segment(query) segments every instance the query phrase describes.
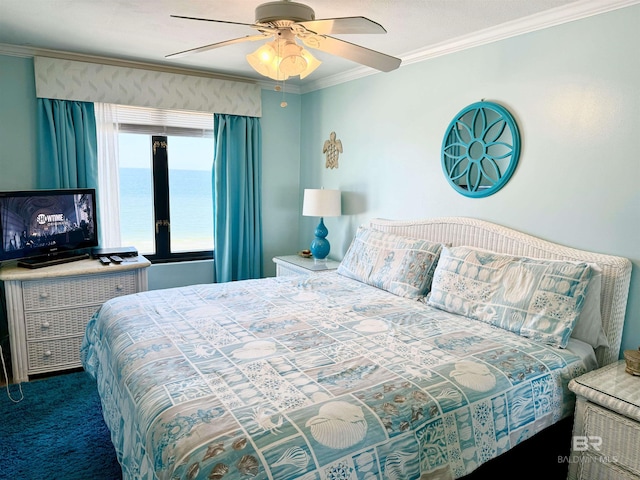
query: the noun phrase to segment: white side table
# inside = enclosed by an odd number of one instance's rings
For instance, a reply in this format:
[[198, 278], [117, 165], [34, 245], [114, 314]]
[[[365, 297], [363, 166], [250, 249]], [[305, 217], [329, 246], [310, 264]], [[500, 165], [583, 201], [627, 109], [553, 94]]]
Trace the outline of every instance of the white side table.
[[287, 256], [278, 256], [273, 258], [273, 261], [276, 265], [276, 276], [304, 275], [308, 275], [328, 272], [337, 269], [340, 263], [340, 262], [328, 259], [324, 262], [316, 262], [316, 260], [312, 258], [305, 258], [298, 255], [289, 255]]
[[625, 362], [623, 360], [570, 380], [569, 389], [576, 393], [576, 408], [569, 469], [569, 479], [608, 479], [623, 480], [640, 479], [640, 377], [633, 376], [625, 372]]

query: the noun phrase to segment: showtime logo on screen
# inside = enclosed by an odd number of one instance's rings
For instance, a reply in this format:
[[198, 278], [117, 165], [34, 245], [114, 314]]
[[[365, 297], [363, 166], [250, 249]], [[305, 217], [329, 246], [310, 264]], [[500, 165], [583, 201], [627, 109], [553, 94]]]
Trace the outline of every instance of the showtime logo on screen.
[[57, 223], [64, 222], [64, 214], [60, 213], [61, 214], [52, 214], [48, 215], [44, 214], [39, 214], [36, 218], [37, 223], [40, 225], [48, 224], [53, 223]]

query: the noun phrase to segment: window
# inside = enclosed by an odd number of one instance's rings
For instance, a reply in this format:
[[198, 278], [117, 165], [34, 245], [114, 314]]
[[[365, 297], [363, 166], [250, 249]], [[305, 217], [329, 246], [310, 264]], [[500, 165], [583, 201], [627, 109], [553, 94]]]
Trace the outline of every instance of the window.
[[213, 215], [211, 175], [214, 151], [213, 138], [213, 115], [117, 106], [118, 125], [121, 227], [122, 245], [135, 245], [139, 252], [154, 262], [213, 258]]

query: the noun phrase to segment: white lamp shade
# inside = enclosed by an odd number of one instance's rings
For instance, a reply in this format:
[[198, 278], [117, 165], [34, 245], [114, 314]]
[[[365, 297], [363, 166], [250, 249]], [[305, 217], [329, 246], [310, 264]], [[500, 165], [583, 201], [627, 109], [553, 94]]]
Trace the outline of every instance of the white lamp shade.
[[329, 217], [341, 216], [341, 192], [338, 190], [324, 189], [304, 189], [303, 208], [302, 216]]

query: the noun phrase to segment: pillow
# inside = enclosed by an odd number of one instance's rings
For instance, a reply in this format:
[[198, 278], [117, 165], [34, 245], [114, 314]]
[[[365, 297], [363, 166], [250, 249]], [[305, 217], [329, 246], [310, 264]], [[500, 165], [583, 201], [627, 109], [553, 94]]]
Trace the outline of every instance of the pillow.
[[353, 240], [338, 268], [337, 273], [345, 276], [407, 298], [420, 299], [428, 292], [431, 285], [434, 271], [442, 246], [441, 244], [419, 239], [411, 238], [375, 230], [360, 226]]
[[583, 308], [577, 320], [571, 335], [572, 337], [590, 344], [594, 349], [601, 346], [610, 347], [602, 326], [602, 318], [600, 309], [602, 276], [602, 269], [596, 264], [590, 264], [592, 271], [592, 277], [589, 283]]
[[537, 341], [561, 348], [565, 348], [585, 301], [586, 290], [592, 275], [590, 264], [511, 256], [463, 246], [443, 249], [435, 272], [430, 296], [427, 303], [432, 306], [491, 324]]

